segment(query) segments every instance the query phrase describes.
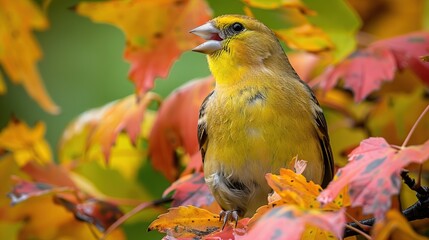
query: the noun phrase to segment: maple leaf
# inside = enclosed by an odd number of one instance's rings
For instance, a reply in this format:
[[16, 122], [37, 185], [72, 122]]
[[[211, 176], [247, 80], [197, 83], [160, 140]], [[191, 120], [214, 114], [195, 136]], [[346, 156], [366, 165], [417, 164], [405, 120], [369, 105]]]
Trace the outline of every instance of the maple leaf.
[[374, 240], [385, 240], [389, 239], [394, 240], [408, 239], [413, 240], [427, 240], [428, 238], [419, 235], [415, 233], [409, 223], [401, 213], [395, 210], [389, 210], [386, 214], [386, 218], [382, 221], [377, 222], [373, 228], [371, 232], [372, 232], [372, 236]]
[[300, 239], [306, 228], [306, 225], [311, 225], [321, 229], [327, 230], [329, 232], [322, 232], [325, 234], [323, 238], [319, 238], [320, 236], [316, 239], [326, 239], [336, 237], [341, 239], [346, 222], [344, 213], [344, 209], [340, 209], [339, 211], [331, 212], [316, 210], [307, 210], [294, 205], [285, 205], [273, 208], [260, 219], [250, 230], [246, 236], [247, 239], [287, 239], [291, 240], [296, 239]]
[[324, 73], [314, 80], [316, 82], [321, 81], [320, 86], [326, 91], [332, 89], [337, 83], [338, 79], [343, 78], [345, 82], [345, 87], [353, 90], [355, 101], [357, 102], [362, 100], [373, 91], [379, 88], [383, 81], [389, 81], [393, 79], [396, 69], [395, 61], [394, 57], [390, 51], [386, 49], [372, 48], [367, 48], [369, 49], [358, 50], [352, 54], [346, 59], [335, 67], [329, 67]]
[[37, 123], [33, 129], [32, 129], [25, 123], [17, 119], [12, 118], [4, 129], [0, 133], [0, 150], [5, 150], [11, 152], [15, 160], [19, 166], [23, 166], [29, 162], [34, 161], [40, 164], [45, 164], [52, 161], [51, 151], [48, 142], [43, 138], [46, 130], [45, 124], [41, 122]]
[[156, 170], [161, 171], [168, 180], [173, 181], [178, 177], [178, 167], [175, 158], [175, 151], [179, 148], [183, 148], [184, 152], [192, 156], [192, 166], [196, 169], [201, 169], [202, 161], [199, 152], [197, 137], [197, 127], [199, 111], [201, 105], [206, 96], [213, 90], [214, 80], [212, 76], [189, 82], [172, 93], [162, 104], [159, 110], [149, 138], [149, 153], [151, 157], [152, 164]]
[[330, 203], [346, 185], [349, 185], [349, 194], [352, 201], [352, 206], [363, 206], [363, 214], [369, 214], [373, 213], [377, 219], [383, 219], [385, 212], [391, 207], [391, 196], [399, 192], [400, 185], [400, 171], [410, 163], [421, 163], [429, 158], [429, 140], [422, 145], [416, 146], [405, 147], [399, 150], [390, 146], [384, 138], [369, 138], [361, 142], [360, 146], [353, 150], [349, 157], [349, 163], [344, 167], [338, 170], [333, 181], [328, 186], [319, 196], [318, 200], [323, 203]]
[[[22, 84], [28, 93], [45, 111], [55, 114], [59, 113], [59, 108], [51, 99], [44, 88], [42, 80], [37, 69], [37, 61], [41, 59], [42, 54], [39, 46], [32, 33], [32, 29], [41, 30], [45, 30], [48, 26], [48, 22], [42, 11], [38, 8], [36, 4], [29, 0], [23, 0], [19, 1], [11, 0], [5, 0], [0, 2], [0, 64], [12, 82], [16, 84]], [[0, 77], [0, 93], [4, 93], [6, 89], [2, 77]]]
[[[113, 147], [117, 141], [119, 135], [123, 132], [127, 134], [132, 144], [135, 146], [138, 138], [142, 136], [142, 124], [144, 124], [148, 106], [153, 102], [160, 102], [159, 96], [153, 93], [146, 93], [138, 102], [134, 94], [120, 100], [107, 104], [101, 108], [90, 110], [84, 113], [75, 120], [66, 128], [60, 141], [60, 154], [62, 161], [70, 160], [71, 156], [75, 160], [79, 158], [84, 158], [85, 154], [90, 151], [93, 147], [100, 146], [104, 160], [108, 162], [111, 156], [111, 152]], [[148, 133], [147, 128], [145, 132]]]
[[200, 172], [184, 176], [177, 180], [168, 188], [164, 191], [163, 196], [164, 197], [170, 193], [170, 192], [175, 191], [173, 195], [173, 201], [171, 205], [173, 207], [188, 205], [199, 207], [206, 207], [216, 203], [216, 202], [207, 185], [204, 179], [204, 174]]
[[337, 83], [340, 78], [344, 79], [345, 87], [353, 91], [356, 103], [361, 101], [372, 92], [380, 88], [382, 82], [393, 81], [396, 71], [407, 67], [414, 71], [426, 84], [428, 84], [429, 74], [429, 64], [421, 61], [420, 56], [426, 54], [429, 47], [429, 33], [421, 32], [417, 32], [397, 37], [378, 41], [371, 44], [365, 49], [358, 50], [352, 54], [342, 62], [333, 67], [329, 67], [324, 73], [313, 80], [315, 82], [319, 82], [321, 87], [326, 91], [332, 89]]
[[209, 234], [221, 228], [223, 224], [219, 219], [219, 214], [214, 214], [204, 209], [199, 208], [192, 206], [181, 206], [179, 207], [170, 208], [167, 213], [161, 215], [149, 225], [148, 230], [151, 231], [156, 229], [161, 232], [165, 233], [169, 236], [185, 238], [186, 237], [201, 237]]
[[94, 22], [108, 23], [112, 24], [121, 29], [125, 34], [127, 41], [127, 45], [125, 51], [125, 58], [131, 62], [131, 68], [129, 74], [130, 79], [135, 83], [137, 93], [140, 95], [153, 87], [153, 83], [156, 77], [166, 77], [171, 66], [181, 53], [198, 45], [201, 40], [187, 32], [193, 27], [201, 25], [209, 20], [210, 16], [210, 11], [205, 1], [201, 0], [183, 0], [179, 1], [175, 0], [151, 1], [140, 0], [120, 1], [111, 1], [101, 2], [83, 2], [78, 5], [76, 9], [77, 13], [90, 17]]
[[272, 173], [266, 174], [266, 179], [269, 185], [281, 198], [285, 203], [290, 204], [294, 204], [307, 209], [316, 209], [333, 210], [337, 210], [344, 206], [351, 204], [347, 200], [343, 202], [347, 197], [343, 195], [339, 195], [334, 202], [323, 206], [316, 199], [322, 190], [321, 186], [311, 181], [307, 181], [303, 175], [297, 174], [291, 170], [282, 168], [279, 175], [271, 174]]

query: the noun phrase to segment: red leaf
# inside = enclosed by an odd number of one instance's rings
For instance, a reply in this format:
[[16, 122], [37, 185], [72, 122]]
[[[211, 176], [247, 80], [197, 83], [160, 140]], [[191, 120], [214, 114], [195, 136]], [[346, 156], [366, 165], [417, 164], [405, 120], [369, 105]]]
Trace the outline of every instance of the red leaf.
[[[149, 151], [154, 168], [162, 172], [170, 181], [174, 181], [179, 175], [177, 163], [175, 156], [175, 150], [179, 147], [183, 147], [186, 153], [191, 156], [199, 151], [197, 139], [197, 128], [199, 109], [203, 101], [213, 88], [214, 80], [211, 76], [203, 79], [190, 82], [177, 90], [169, 96], [161, 106], [150, 135], [149, 142], [150, 142]], [[202, 157], [195, 155], [200, 159]], [[202, 163], [201, 159], [199, 162]]]
[[427, 54], [429, 50], [429, 33], [423, 32], [418, 32], [393, 38], [383, 40], [375, 42], [365, 49], [358, 50], [345, 60], [334, 67], [330, 67], [321, 75], [314, 80], [314, 82], [320, 82], [321, 87], [327, 91], [333, 88], [341, 77], [344, 79], [345, 87], [351, 89], [355, 94], [355, 101], [357, 102], [362, 100], [372, 92], [380, 88], [382, 82], [393, 80], [396, 71], [408, 67], [412, 70], [427, 84], [429, 84], [429, 64], [420, 60], [420, 57]]
[[344, 213], [344, 209], [334, 212], [326, 212], [311, 210], [305, 210], [293, 205], [282, 205], [284, 206], [274, 208], [264, 215], [249, 232], [246, 236], [246, 239], [277, 239], [300, 240], [301, 236], [305, 229], [307, 224], [332, 232], [337, 238], [341, 238], [346, 222]]
[[54, 201], [58, 204], [62, 205], [72, 212], [78, 220], [90, 223], [96, 226], [101, 232], [105, 231], [123, 215], [122, 211], [115, 205], [107, 202], [96, 199], [88, 199], [82, 203], [78, 203], [75, 201], [70, 199], [63, 196], [56, 196]]
[[181, 178], [175, 182], [168, 188], [164, 192], [163, 197], [173, 191], [175, 191], [173, 198], [172, 207], [191, 205], [196, 207], [209, 206], [215, 202], [214, 198], [205, 182], [203, 173], [199, 172], [191, 175], [187, 175]]
[[236, 228], [233, 224], [226, 225], [224, 229], [213, 233], [204, 237], [204, 240], [213, 240], [226, 239], [230, 240], [239, 239], [246, 239], [247, 226], [250, 219], [251, 218], [246, 218], [238, 220]]
[[370, 48], [362, 50], [358, 50], [342, 62], [336, 66], [328, 69], [314, 81], [321, 81], [321, 87], [327, 91], [333, 88], [341, 77], [345, 82], [345, 87], [354, 91], [354, 97], [356, 102], [363, 100], [366, 96], [376, 89], [380, 88], [382, 81], [390, 81], [393, 79], [396, 69], [395, 59], [391, 52], [386, 49], [378, 48]]
[[156, 77], [166, 77], [172, 64], [180, 55], [184, 51], [190, 50], [192, 47], [197, 46], [201, 39], [187, 32], [193, 27], [201, 25], [209, 20], [210, 16], [210, 10], [206, 2], [202, 0], [184, 0], [149, 1], [141, 0], [119, 1], [112, 0], [100, 2], [81, 2], [76, 9], [78, 13], [89, 17], [96, 22], [110, 23], [121, 29], [125, 35], [127, 44], [124, 56], [131, 64], [131, 68], [129, 73], [129, 77], [135, 84], [138, 95], [142, 95], [153, 87], [153, 83]]
[[346, 185], [349, 185], [349, 193], [352, 200], [352, 206], [363, 206], [363, 210], [364, 214], [374, 214], [376, 218], [383, 218], [385, 212], [391, 207], [391, 196], [399, 192], [400, 184], [400, 171], [407, 165], [412, 162], [421, 163], [429, 158], [429, 140], [422, 145], [407, 147], [400, 150], [394, 148], [389, 145], [384, 138], [370, 138], [361, 142], [360, 146], [353, 151], [349, 156], [349, 163], [344, 167], [339, 169], [334, 179], [323, 192], [319, 195], [318, 200], [323, 203], [331, 202]]
[[420, 57], [427, 54], [429, 50], [429, 33], [425, 32], [417, 32], [389, 39], [378, 41], [371, 45], [375, 47], [385, 48], [390, 50], [395, 57], [399, 70], [408, 67], [412, 70], [427, 84], [429, 84], [429, 64], [421, 61]]
[[45, 195], [46, 194], [52, 193], [53, 186], [43, 183], [35, 183], [20, 179], [14, 179], [19, 182], [18, 183], [14, 185], [12, 191], [8, 193], [8, 196], [11, 200], [11, 204], [14, 205], [24, 201], [32, 197]]

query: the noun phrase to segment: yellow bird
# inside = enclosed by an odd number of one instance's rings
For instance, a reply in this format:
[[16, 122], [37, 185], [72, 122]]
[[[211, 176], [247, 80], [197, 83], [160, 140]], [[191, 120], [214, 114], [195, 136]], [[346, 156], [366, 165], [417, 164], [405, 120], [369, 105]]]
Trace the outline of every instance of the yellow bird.
[[198, 124], [198, 138], [203, 159], [205, 179], [215, 198], [222, 208], [221, 217], [225, 224], [228, 220], [237, 222], [240, 217], [251, 217], [257, 208], [267, 203], [267, 196], [272, 192], [265, 179], [265, 173], [278, 173], [280, 168], [290, 166], [290, 161], [296, 156], [307, 161], [307, 166], [303, 174], [308, 179], [325, 186], [331, 181], [333, 174], [333, 161], [325, 118], [316, 98], [308, 85], [301, 80], [291, 65], [274, 33], [265, 25], [253, 18], [239, 15], [225, 15], [216, 18], [190, 31], [190, 32], [208, 40], [192, 50], [207, 54], [209, 67], [216, 81], [215, 89], [207, 97], [202, 104]]

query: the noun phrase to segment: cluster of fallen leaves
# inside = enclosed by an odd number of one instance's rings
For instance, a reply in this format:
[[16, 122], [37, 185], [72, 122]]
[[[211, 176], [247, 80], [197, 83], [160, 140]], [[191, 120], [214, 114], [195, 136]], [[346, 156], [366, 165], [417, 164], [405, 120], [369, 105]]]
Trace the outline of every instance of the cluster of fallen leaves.
[[[136, 86], [136, 94], [84, 113], [72, 122], [65, 130], [59, 145], [58, 163], [54, 163], [54, 156], [44, 138], [46, 127], [41, 121], [32, 128], [14, 117], [0, 133], [0, 179], [3, 183], [0, 189], [0, 229], [9, 229], [0, 235], [10, 239], [89, 239], [94, 238], [125, 239], [124, 232], [116, 226], [131, 217], [123, 213], [134, 207], [130, 212], [155, 206], [149, 200], [157, 198], [136, 180], [142, 166], [148, 166], [160, 172], [173, 184], [164, 191], [164, 199], [172, 198], [171, 208], [148, 227], [166, 234], [166, 239], [332, 239], [341, 238], [349, 216], [356, 207], [362, 207], [363, 214], [375, 215], [377, 221], [371, 232], [373, 239], [386, 239], [394, 233], [404, 238], [422, 239], [392, 205], [392, 198], [400, 193], [401, 187], [400, 171], [405, 168], [412, 170], [422, 167], [424, 172], [428, 172], [429, 144], [428, 114], [424, 115], [414, 129], [413, 139], [404, 140], [407, 134], [429, 103], [425, 89], [428, 83], [428, 63], [429, 33], [417, 32], [373, 42], [357, 50], [355, 38], [361, 21], [343, 1], [335, 0], [327, 4], [321, 1], [268, 1], [242, 0], [243, 11], [262, 20], [276, 19], [277, 26], [271, 26], [288, 47], [318, 54], [299, 53], [290, 55], [291, 61], [302, 78], [319, 89], [316, 93], [326, 112], [336, 164], [340, 168], [331, 184], [325, 189], [299, 175], [305, 166], [305, 161], [297, 160], [293, 170], [282, 169], [277, 173], [267, 173], [266, 178], [274, 193], [252, 218], [241, 219], [236, 227], [228, 224], [223, 231], [218, 214], [220, 210], [204, 181], [201, 158], [198, 148], [196, 129], [200, 104], [213, 88], [214, 80], [211, 76], [190, 82], [175, 91], [163, 102], [156, 94], [149, 92], [156, 77], [166, 77], [172, 65], [182, 52], [190, 49], [200, 43], [187, 31], [211, 19], [211, 9], [205, 0], [111, 1], [101, 2], [81, 2], [74, 9], [78, 14], [89, 17], [96, 22], [112, 24], [123, 31], [127, 40], [124, 57], [132, 65], [128, 76]], [[42, 54], [31, 33], [32, 29], [45, 30], [49, 23], [40, 8], [29, 0], [11, 1], [0, 1], [0, 64], [12, 82], [23, 84], [31, 96], [47, 111], [55, 114], [59, 110], [44, 90], [35, 66]], [[157, 112], [147, 109], [155, 103], [161, 104]], [[0, 93], [6, 92], [3, 81], [0, 75]], [[388, 86], [388, 82], [398, 85], [396, 89]], [[337, 19], [331, 16], [332, 11], [336, 12]], [[408, 141], [417, 144], [408, 147]], [[150, 179], [145, 184], [154, 185]]]

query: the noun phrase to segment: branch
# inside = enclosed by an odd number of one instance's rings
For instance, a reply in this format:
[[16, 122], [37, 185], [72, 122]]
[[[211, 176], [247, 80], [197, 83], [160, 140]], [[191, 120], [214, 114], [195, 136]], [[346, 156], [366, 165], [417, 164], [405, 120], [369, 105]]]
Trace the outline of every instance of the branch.
[[[422, 186], [415, 186], [415, 180], [409, 177], [407, 171], [402, 171], [401, 175], [406, 185], [413, 190], [417, 192], [416, 196], [419, 200], [411, 206], [401, 212], [408, 221], [412, 221], [422, 219], [429, 218], [429, 188]], [[375, 218], [371, 218], [369, 219], [362, 220], [358, 223], [368, 226], [373, 226], [375, 222]], [[360, 234], [348, 228], [346, 228], [344, 232], [344, 238], [351, 236], [359, 235]], [[351, 226], [367, 233], [369, 232], [362, 228], [356, 223], [352, 222], [347, 224]]]

